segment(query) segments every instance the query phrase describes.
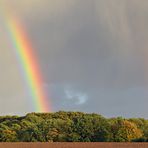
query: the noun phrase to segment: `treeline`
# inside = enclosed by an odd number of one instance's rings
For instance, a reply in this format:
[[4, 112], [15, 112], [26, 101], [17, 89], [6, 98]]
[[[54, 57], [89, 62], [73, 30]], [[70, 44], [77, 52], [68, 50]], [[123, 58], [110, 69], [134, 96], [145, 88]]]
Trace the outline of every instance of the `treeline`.
[[54, 113], [30, 113], [23, 117], [13, 116], [4, 116], [0, 117], [0, 142], [148, 142], [148, 120], [140, 118], [125, 119], [120, 117], [107, 119], [100, 115], [96, 114], [88, 114], [80, 112], [65, 112], [62, 111]]

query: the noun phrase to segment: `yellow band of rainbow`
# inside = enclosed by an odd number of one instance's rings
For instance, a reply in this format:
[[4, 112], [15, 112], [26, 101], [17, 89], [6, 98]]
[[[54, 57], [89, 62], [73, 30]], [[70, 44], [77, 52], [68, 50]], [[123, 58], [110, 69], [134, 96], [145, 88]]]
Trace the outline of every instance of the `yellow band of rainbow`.
[[31, 100], [33, 104], [34, 110], [37, 112], [47, 112], [51, 111], [49, 100], [48, 96], [43, 88], [43, 80], [41, 72], [39, 68], [39, 65], [36, 58], [35, 53], [30, 43], [24, 30], [24, 29], [19, 21], [15, 19], [9, 19], [8, 26], [9, 32], [10, 30], [11, 40], [13, 40], [13, 45], [17, 54], [18, 58], [19, 56], [19, 61], [22, 67], [23, 71], [24, 78], [27, 83], [27, 86], [31, 94]]

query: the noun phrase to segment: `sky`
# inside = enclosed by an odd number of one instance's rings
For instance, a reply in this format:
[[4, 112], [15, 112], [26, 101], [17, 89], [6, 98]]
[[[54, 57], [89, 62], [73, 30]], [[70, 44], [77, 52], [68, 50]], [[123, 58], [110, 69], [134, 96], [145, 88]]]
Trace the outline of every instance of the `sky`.
[[48, 94], [51, 105], [54, 112], [59, 110], [72, 111], [80, 111], [92, 113], [98, 113], [108, 117], [124, 116], [125, 117], [141, 117], [148, 118], [148, 58], [148, 0], [126, 0], [122, 1], [116, 0], [56, 0], [27, 0], [23, 1], [17, 0], [0, 0], [0, 115], [11, 114], [17, 114], [21, 115], [33, 111], [18, 66], [19, 65], [14, 52], [9, 46], [10, 42], [7, 28], [6, 30], [5, 14], [10, 13], [15, 16], [21, 21], [27, 32], [29, 38], [39, 59], [39, 65], [44, 77], [43, 87]]

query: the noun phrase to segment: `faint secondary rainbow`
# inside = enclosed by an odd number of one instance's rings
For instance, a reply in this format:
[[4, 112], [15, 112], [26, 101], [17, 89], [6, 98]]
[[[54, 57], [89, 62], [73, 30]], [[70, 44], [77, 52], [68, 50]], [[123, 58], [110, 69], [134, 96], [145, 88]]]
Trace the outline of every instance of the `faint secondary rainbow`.
[[12, 42], [16, 53], [19, 60], [18, 62], [19, 62], [21, 66], [21, 70], [23, 74], [25, 80], [27, 84], [27, 87], [29, 91], [31, 99], [32, 106], [36, 112], [47, 112], [51, 111], [51, 109], [48, 96], [43, 88], [43, 80], [41, 72], [39, 68], [39, 64], [33, 48], [32, 47], [26, 34], [26, 32], [22, 26], [22, 24], [15, 18], [9, 18], [8, 21], [8, 30], [11, 37]]

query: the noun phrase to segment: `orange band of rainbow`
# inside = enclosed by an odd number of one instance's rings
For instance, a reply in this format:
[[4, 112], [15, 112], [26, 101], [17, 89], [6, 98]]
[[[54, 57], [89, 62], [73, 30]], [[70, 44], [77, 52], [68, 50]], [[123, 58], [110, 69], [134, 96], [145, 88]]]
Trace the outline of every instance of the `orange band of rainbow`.
[[22, 26], [17, 19], [9, 19], [8, 25], [13, 43], [14, 47], [18, 57], [19, 57], [19, 61], [22, 67], [23, 71], [24, 78], [27, 83], [27, 86], [30, 92], [33, 105], [35, 111], [40, 112], [47, 112], [51, 111], [51, 110], [48, 98], [44, 89], [43, 88], [43, 81], [41, 72], [38, 66], [39, 65], [38, 63], [33, 49], [29, 42], [29, 41]]

